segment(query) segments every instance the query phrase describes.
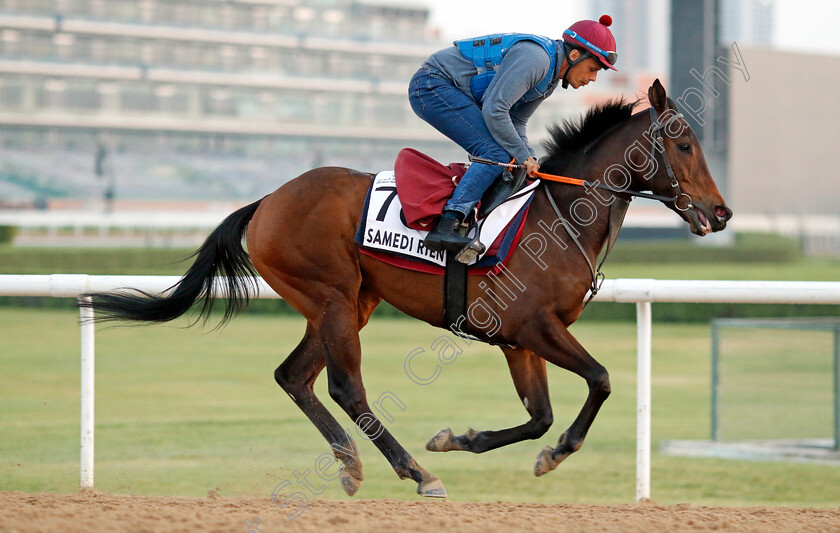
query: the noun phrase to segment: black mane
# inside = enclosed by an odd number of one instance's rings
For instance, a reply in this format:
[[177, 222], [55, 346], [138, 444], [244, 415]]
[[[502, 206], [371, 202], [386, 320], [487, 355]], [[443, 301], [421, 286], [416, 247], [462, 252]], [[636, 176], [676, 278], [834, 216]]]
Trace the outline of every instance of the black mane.
[[552, 124], [548, 129], [550, 138], [542, 142], [543, 147], [547, 150], [548, 154], [541, 163], [544, 171], [552, 172], [562, 172], [572, 159], [590, 144], [612, 128], [626, 121], [633, 113], [639, 101], [627, 102], [623, 98], [613, 100], [591, 107], [587, 113], [578, 120], [566, 120], [561, 124]]

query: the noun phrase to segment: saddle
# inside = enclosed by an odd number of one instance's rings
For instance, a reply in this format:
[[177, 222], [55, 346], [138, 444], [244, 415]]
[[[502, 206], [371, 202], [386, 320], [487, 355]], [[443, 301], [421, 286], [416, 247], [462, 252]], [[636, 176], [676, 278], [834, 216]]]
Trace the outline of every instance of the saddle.
[[[419, 151], [406, 147], [397, 154], [394, 169], [397, 193], [402, 204], [407, 226], [413, 229], [428, 230], [442, 213], [445, 205], [451, 196], [457, 184], [466, 171], [467, 166], [460, 163], [452, 163], [446, 166]], [[514, 174], [506, 170], [484, 194], [479, 204], [477, 220], [483, 219], [495, 208], [525, 185], [525, 171], [518, 171]]]

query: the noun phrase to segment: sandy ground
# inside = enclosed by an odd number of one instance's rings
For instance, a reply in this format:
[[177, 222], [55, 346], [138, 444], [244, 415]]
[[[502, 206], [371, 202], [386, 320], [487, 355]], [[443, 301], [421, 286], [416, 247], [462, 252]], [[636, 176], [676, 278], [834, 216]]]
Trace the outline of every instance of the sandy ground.
[[739, 508], [703, 507], [686, 504], [663, 506], [651, 502], [623, 505], [560, 505], [505, 503], [469, 503], [425, 500], [419, 501], [376, 500], [312, 501], [295, 520], [286, 517], [297, 505], [280, 508], [268, 499], [244, 499], [217, 497], [211, 494], [206, 498], [139, 497], [87, 491], [68, 495], [0, 492], [0, 532], [176, 532], [187, 531], [265, 533], [280, 531], [301, 532], [326, 531], [439, 532], [456, 530], [470, 532], [513, 532], [517, 531], [576, 532], [724, 531], [778, 532], [807, 531], [840, 532], [840, 509]]

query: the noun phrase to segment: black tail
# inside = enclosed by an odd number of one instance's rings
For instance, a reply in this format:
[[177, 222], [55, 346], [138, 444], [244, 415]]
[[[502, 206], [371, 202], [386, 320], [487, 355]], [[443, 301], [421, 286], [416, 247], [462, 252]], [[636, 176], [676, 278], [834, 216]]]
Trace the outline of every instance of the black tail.
[[203, 244], [191, 257], [197, 258], [184, 276], [173, 286], [167, 289], [173, 291], [167, 296], [155, 295], [136, 289], [115, 293], [93, 293], [84, 295], [91, 299], [80, 299], [80, 306], [93, 308], [96, 312], [95, 322], [121, 320], [166, 323], [186, 313], [198, 299], [204, 299], [196, 322], [202, 318], [206, 321], [211, 313], [214, 305], [214, 286], [218, 276], [226, 276], [227, 300], [224, 316], [219, 326], [228, 322], [236, 313], [245, 308], [256, 286], [254, 279], [257, 274], [242, 244], [242, 239], [247, 226], [262, 200], [260, 200], [238, 210], [227, 217], [210, 235]]

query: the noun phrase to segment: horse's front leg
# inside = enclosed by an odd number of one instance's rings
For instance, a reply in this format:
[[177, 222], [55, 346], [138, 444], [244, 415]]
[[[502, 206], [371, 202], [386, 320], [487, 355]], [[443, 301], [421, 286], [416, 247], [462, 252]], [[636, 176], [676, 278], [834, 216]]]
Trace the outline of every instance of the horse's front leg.
[[544, 435], [552, 423], [552, 412], [549, 397], [545, 361], [529, 350], [522, 348], [503, 349], [518, 396], [530, 415], [530, 419], [525, 423], [515, 427], [496, 431], [477, 431], [470, 429], [465, 435], [455, 436], [450, 428], [439, 431], [426, 445], [426, 449], [432, 451], [442, 451], [460, 450], [481, 453], [528, 439], [536, 439]]
[[561, 320], [552, 313], [546, 313], [542, 319], [529, 322], [520, 330], [517, 341], [529, 348], [546, 360], [562, 368], [572, 371], [585, 379], [589, 389], [585, 403], [575, 420], [560, 437], [556, 447], [546, 446], [538, 456], [534, 469], [535, 476], [540, 476], [554, 469], [572, 453], [580, 448], [601, 406], [611, 392], [608, 371], [593, 358], [589, 354], [571, 334]]

